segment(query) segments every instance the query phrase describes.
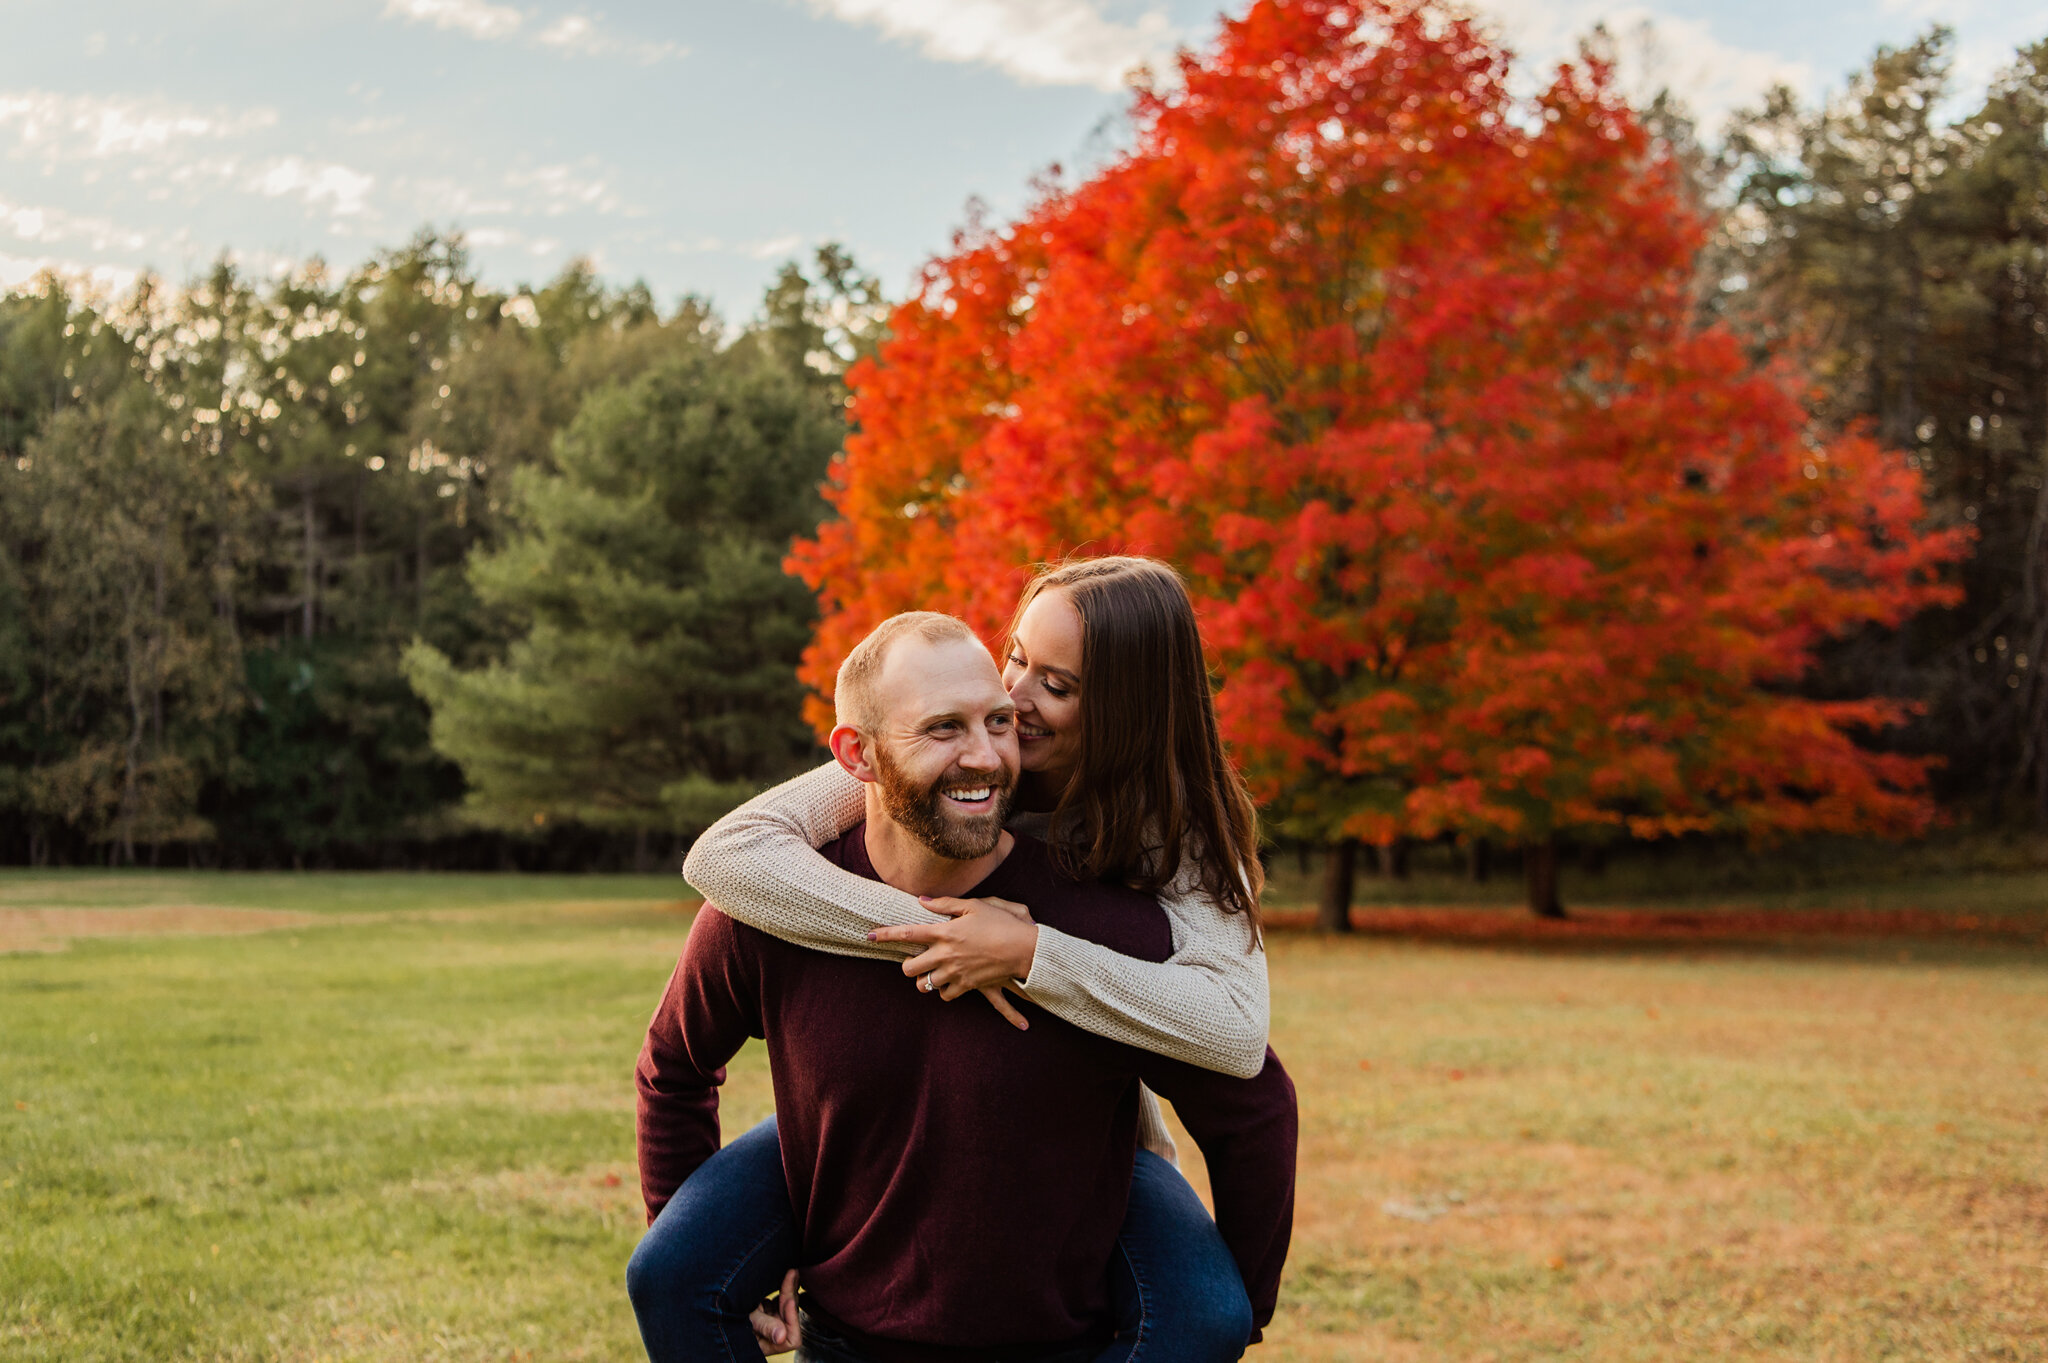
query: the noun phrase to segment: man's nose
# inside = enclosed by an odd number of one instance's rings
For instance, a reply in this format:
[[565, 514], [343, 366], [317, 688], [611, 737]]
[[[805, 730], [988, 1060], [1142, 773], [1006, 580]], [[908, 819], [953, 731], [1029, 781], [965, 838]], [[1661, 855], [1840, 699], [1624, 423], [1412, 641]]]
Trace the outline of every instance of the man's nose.
[[976, 771], [997, 771], [1006, 767], [1000, 737], [985, 724], [975, 727], [972, 744], [961, 760], [962, 765]]

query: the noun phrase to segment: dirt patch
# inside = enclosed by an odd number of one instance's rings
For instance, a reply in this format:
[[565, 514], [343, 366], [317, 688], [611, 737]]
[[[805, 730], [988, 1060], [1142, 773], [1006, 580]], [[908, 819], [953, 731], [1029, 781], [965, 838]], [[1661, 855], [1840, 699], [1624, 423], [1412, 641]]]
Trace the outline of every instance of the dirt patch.
[[182, 905], [163, 905], [128, 909], [0, 908], [0, 953], [62, 950], [70, 940], [83, 937], [246, 934], [335, 922], [335, 917], [283, 910], [239, 909]]

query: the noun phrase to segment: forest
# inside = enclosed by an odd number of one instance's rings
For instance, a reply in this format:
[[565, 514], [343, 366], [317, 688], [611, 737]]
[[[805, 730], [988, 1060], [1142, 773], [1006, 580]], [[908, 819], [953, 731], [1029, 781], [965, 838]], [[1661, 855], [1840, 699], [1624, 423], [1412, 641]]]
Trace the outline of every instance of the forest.
[[[814, 760], [820, 664], [888, 610], [929, 604], [993, 622], [1024, 565], [1068, 551], [1159, 551], [1188, 572], [1214, 635], [1226, 720], [1278, 840], [1398, 856], [1420, 839], [1537, 853], [1620, 840], [2048, 825], [2048, 42], [2020, 51], [1986, 89], [1957, 90], [1947, 31], [1878, 54], [1820, 108], [1781, 91], [1708, 136], [1668, 99], [1633, 108], [1613, 93], [1597, 43], [1528, 110], [1509, 110], [1503, 55], [1470, 32], [1394, 32], [1362, 59], [1328, 5], [1258, 6], [1169, 90], [1137, 92], [1134, 149], [1084, 183], [1052, 186], [1012, 227], [969, 226], [899, 299], [836, 245], [789, 264], [743, 322], [572, 266], [546, 284], [501, 290], [475, 277], [457, 229], [429, 230], [344, 271], [317, 259], [261, 279], [227, 261], [183, 284], [149, 278], [118, 298], [49, 276], [0, 298], [0, 862], [33, 865], [653, 869], [733, 803]], [[1246, 186], [1211, 222], [1197, 184]], [[970, 538], [1001, 561], [977, 577], [953, 555]], [[1646, 623], [1645, 580], [1683, 604]], [[1792, 448], [1784, 482], [1743, 473]]]

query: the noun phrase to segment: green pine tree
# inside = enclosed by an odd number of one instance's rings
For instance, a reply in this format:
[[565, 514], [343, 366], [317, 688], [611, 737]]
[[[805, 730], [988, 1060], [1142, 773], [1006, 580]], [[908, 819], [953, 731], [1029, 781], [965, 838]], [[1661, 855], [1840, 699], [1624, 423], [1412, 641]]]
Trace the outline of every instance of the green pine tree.
[[515, 475], [505, 511], [514, 528], [498, 547], [472, 555], [468, 577], [480, 601], [522, 628], [501, 662], [465, 669], [424, 641], [406, 655], [408, 675], [433, 708], [433, 743], [465, 771], [470, 816], [489, 827], [536, 829], [557, 820], [642, 833], [692, 833], [767, 781], [789, 774], [811, 750], [793, 667], [814, 619], [811, 597], [780, 565], [792, 536], [815, 525], [823, 508], [815, 490], [844, 431], [833, 396], [789, 369], [757, 331], [720, 351], [710, 340], [661, 361], [632, 382], [594, 393], [555, 445], [552, 470], [532, 466]]

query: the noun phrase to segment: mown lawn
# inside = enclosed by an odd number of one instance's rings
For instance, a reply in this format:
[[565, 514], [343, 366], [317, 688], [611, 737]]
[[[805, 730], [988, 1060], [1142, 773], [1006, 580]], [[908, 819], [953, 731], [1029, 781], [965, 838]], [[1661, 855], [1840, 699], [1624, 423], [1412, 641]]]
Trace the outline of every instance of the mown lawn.
[[[2048, 876], [1933, 881], [1932, 906], [2039, 922], [2041, 933], [1974, 939], [1591, 942], [1474, 945], [1281, 934], [1274, 938], [1275, 1038], [1303, 1096], [1304, 1148], [1298, 1229], [1280, 1319], [1256, 1359], [2033, 1359], [2048, 1354]], [[0, 901], [0, 1360], [638, 1358], [620, 1273], [641, 1226], [632, 1160], [630, 1063], [688, 923], [675, 878], [3, 874]], [[768, 1110], [765, 1067], [753, 1052], [733, 1067], [727, 1110], [742, 1123]]]

